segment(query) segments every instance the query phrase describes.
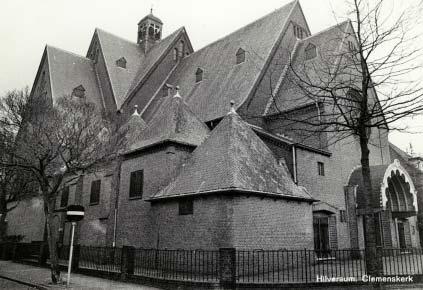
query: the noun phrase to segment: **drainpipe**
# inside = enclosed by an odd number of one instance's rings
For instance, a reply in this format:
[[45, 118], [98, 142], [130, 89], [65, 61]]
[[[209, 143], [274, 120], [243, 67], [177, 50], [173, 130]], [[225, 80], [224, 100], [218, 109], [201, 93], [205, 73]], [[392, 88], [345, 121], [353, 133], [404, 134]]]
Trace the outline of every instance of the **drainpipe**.
[[116, 248], [117, 232], [117, 222], [118, 206], [119, 200], [120, 186], [121, 170], [122, 162], [122, 158], [120, 155], [118, 158], [117, 170], [117, 174], [115, 182], [115, 198], [114, 213], [113, 232], [113, 237], [112, 246]]
[[297, 157], [295, 144], [293, 144], [292, 146], [292, 150], [293, 166], [293, 176], [295, 184], [298, 184], [297, 177], [297, 162], [296, 157]]

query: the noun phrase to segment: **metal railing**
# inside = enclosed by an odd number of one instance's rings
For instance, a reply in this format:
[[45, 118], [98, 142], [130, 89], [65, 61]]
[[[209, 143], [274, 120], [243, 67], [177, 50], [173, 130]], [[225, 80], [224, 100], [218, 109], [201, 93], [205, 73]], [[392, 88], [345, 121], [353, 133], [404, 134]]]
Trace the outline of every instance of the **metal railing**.
[[[75, 269], [121, 276], [130, 276], [134, 278], [154, 278], [162, 280], [170, 280], [194, 282], [220, 282], [230, 280], [237, 284], [257, 284], [311, 283], [318, 282], [323, 277], [319, 282], [325, 282], [325, 278], [340, 277], [355, 279], [350, 281], [361, 281], [362, 276], [366, 274], [365, 250], [352, 249], [330, 250], [323, 252], [312, 250], [239, 250], [231, 249], [233, 254], [225, 255], [221, 250], [188, 250], [146, 249], [130, 247], [117, 248], [107, 247], [76, 246], [73, 264]], [[377, 250], [383, 263], [383, 276], [408, 275], [423, 275], [423, 249], [409, 249], [386, 248]], [[0, 258], [27, 261], [36, 259], [46, 254], [46, 244], [36, 243], [6, 243], [0, 245]], [[69, 246], [61, 246], [58, 251], [59, 259], [62, 264], [67, 264], [69, 250]]]
[[218, 281], [219, 259], [219, 251], [203, 250], [171, 250], [141, 249], [135, 249], [134, 264], [134, 275], [158, 278], [177, 280], [204, 281]]

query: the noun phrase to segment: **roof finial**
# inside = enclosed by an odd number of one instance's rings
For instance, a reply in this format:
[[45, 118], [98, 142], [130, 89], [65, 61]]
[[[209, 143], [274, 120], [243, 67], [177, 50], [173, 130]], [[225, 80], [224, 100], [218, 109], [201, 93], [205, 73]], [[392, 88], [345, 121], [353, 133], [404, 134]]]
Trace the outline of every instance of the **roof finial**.
[[134, 114], [133, 112], [132, 116], [140, 116], [139, 112], [138, 111], [138, 105], [134, 105]]
[[234, 106], [235, 105], [235, 101], [233, 100], [231, 100], [230, 103], [231, 108], [229, 114], [237, 113], [236, 112]]
[[150, 14], [153, 14], [153, 5], [152, 3], [150, 10]]
[[179, 88], [180, 90], [179, 86], [177, 86], [175, 87], [176, 91], [176, 94], [175, 92], [174, 98], [182, 98], [179, 93]]

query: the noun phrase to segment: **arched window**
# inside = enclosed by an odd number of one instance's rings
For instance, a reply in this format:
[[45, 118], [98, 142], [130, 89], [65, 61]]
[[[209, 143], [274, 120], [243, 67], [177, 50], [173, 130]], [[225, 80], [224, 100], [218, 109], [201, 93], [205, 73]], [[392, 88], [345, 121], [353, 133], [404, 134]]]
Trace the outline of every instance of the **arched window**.
[[155, 31], [154, 24], [150, 24], [148, 31], [149, 37], [153, 38], [155, 34]]
[[181, 40], [179, 43], [179, 49], [180, 57], [182, 58], [184, 57], [184, 53], [185, 49], [184, 41]]
[[178, 48], [174, 48], [173, 53], [173, 60], [176, 61], [178, 60]]
[[203, 70], [200, 68], [198, 68], [195, 74], [196, 78], [196, 82], [198, 82], [202, 81], [203, 77]]
[[317, 55], [317, 50], [315, 45], [311, 43], [309, 43], [306, 48], [305, 50], [305, 54], [306, 60], [312, 59], [316, 57]]
[[241, 48], [239, 48], [236, 54], [236, 64], [239, 64], [244, 62], [245, 60], [245, 51]]

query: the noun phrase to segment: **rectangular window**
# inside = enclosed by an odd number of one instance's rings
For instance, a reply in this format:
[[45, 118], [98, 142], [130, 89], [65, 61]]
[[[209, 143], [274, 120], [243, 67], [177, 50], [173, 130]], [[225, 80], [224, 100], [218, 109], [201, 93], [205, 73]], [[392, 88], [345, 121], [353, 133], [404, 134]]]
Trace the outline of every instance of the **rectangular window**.
[[69, 193], [69, 186], [67, 186], [63, 188], [61, 197], [60, 206], [61, 207], [66, 207], [68, 205]]
[[137, 171], [131, 172], [130, 179], [130, 183], [129, 198], [142, 198], [143, 190], [143, 179], [144, 173], [143, 175], [143, 170], [139, 170]]
[[180, 200], [178, 204], [179, 208], [179, 215], [192, 215], [193, 213], [193, 200], [191, 199], [183, 199], [185, 200]]
[[347, 222], [347, 220], [346, 211], [344, 210], [340, 210], [340, 222], [344, 222], [343, 223]]
[[91, 186], [90, 203], [90, 205], [94, 205], [99, 204], [100, 196], [101, 184], [101, 180], [94, 180], [96, 181], [92, 181]]
[[318, 175], [322, 176], [326, 176], [325, 175], [324, 163], [322, 162], [317, 162], [318, 170]]

